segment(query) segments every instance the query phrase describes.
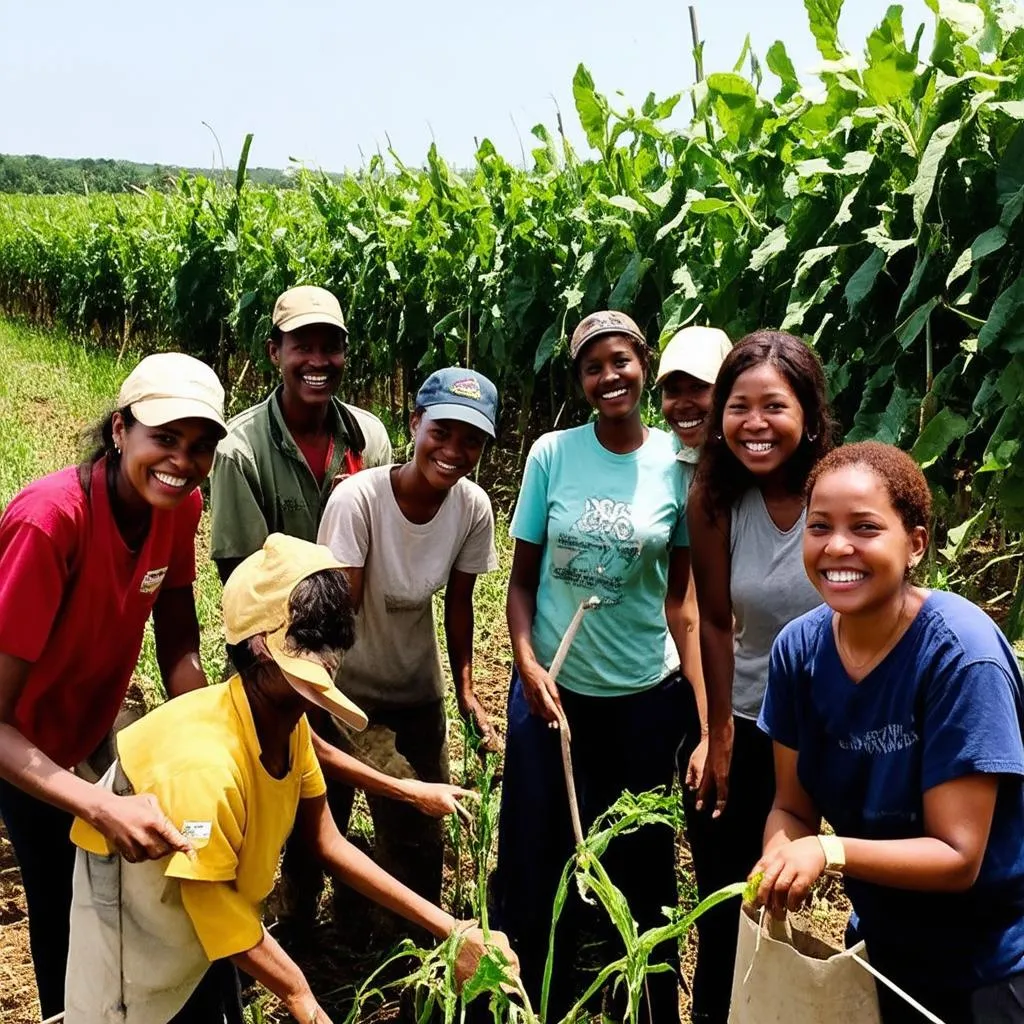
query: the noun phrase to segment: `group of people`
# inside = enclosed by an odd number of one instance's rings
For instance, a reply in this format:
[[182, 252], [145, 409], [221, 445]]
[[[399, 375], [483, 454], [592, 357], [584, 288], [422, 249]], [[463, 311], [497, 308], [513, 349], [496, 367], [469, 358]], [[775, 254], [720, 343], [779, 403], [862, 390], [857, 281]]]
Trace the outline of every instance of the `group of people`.
[[[411, 418], [412, 458], [397, 466], [380, 420], [337, 399], [348, 334], [336, 298], [323, 289], [302, 285], [277, 300], [267, 351], [282, 380], [267, 400], [225, 423], [222, 389], [209, 367], [178, 353], [146, 357], [127, 379], [87, 461], [28, 485], [0, 518], [0, 808], [23, 875], [42, 1014], [76, 1024], [124, 1020], [205, 1024], [239, 1019], [238, 968], [275, 991], [298, 1021], [327, 1021], [301, 972], [259, 917], [282, 855], [287, 917], [300, 931], [314, 916], [325, 870], [430, 936], [462, 932], [459, 977], [471, 974], [485, 946], [480, 930], [439, 910], [444, 841], [439, 819], [470, 795], [448, 782], [444, 685], [431, 599], [443, 586], [446, 647], [459, 708], [491, 750], [501, 742], [472, 688], [475, 577], [498, 566], [488, 496], [469, 478], [497, 427], [498, 395], [491, 381], [466, 367], [436, 371], [420, 387]], [[800, 907], [822, 873], [843, 873], [853, 905], [850, 939], [863, 938], [876, 968], [948, 1023], [1024, 1020], [1024, 686], [1013, 652], [984, 612], [960, 597], [916, 587], [912, 572], [927, 550], [931, 511], [927, 482], [909, 455], [874, 441], [836, 447], [823, 370], [810, 347], [785, 332], [759, 330], [734, 344], [716, 328], [688, 327], [669, 340], [654, 374], [667, 431], [644, 423], [641, 411], [654, 356], [642, 331], [625, 313], [604, 310], [583, 319], [568, 344], [573, 373], [594, 415], [583, 425], [542, 435], [530, 449], [510, 530], [515, 544], [506, 605], [514, 665], [509, 691], [492, 935], [538, 1006], [555, 892], [573, 843], [557, 730], [570, 729], [578, 806], [585, 829], [625, 790], [669, 789], [678, 773], [699, 895], [759, 873], [758, 902], [777, 915]], [[675, 837], [668, 825], [649, 825], [612, 840], [604, 863], [644, 931], [676, 903]], [[200, 485], [211, 472], [212, 555], [224, 584], [223, 614], [232, 678], [210, 687], [201, 667], [193, 585]], [[700, 919], [691, 1019], [726, 1024], [737, 938], [737, 906], [723, 903]], [[74, 771], [109, 732], [128, 685], [150, 614], [168, 702], [118, 734], [115, 760], [95, 786]], [[549, 1015], [555, 1021], [572, 1005], [585, 906], [569, 903], [556, 935]], [[678, 951], [665, 945], [644, 997], [652, 1024], [679, 1022]], [[375, 862], [344, 840], [355, 788], [366, 790], [375, 823]], [[581, 603], [592, 604], [554, 678], [551, 663]], [[885, 1024], [914, 1019], [915, 1009], [880, 988]]]

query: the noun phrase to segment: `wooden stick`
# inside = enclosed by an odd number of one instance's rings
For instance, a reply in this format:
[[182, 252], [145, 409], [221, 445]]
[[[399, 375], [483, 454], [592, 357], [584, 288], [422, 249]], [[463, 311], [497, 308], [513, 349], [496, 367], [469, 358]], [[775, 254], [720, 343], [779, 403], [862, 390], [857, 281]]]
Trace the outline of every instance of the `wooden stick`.
[[933, 1024], [945, 1024], [942, 1020], [931, 1012], [882, 974], [869, 963], [854, 953], [851, 958], [877, 979], [898, 995]]
[[[573, 832], [577, 846], [581, 846], [584, 840], [575, 788], [570, 746], [571, 738], [569, 724], [562, 713], [558, 726], [560, 733], [561, 754]], [[555, 682], [576, 634], [587, 611], [597, 608], [601, 600], [594, 595], [580, 603], [559, 645], [549, 671], [550, 678]]]

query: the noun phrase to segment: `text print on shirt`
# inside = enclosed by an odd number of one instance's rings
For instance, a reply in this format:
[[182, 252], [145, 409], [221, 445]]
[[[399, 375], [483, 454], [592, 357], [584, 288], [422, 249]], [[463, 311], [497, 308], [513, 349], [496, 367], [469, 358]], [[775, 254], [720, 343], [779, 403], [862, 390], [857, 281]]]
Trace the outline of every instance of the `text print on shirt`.
[[559, 533], [552, 561], [552, 573], [559, 580], [597, 595], [607, 605], [621, 602], [625, 576], [639, 558], [642, 550], [642, 542], [636, 539], [632, 505], [628, 503], [607, 498], [587, 497], [583, 512], [568, 532]]
[[862, 751], [874, 755], [882, 755], [895, 753], [911, 747], [918, 742], [919, 736], [914, 728], [900, 723], [890, 723], [882, 727], [859, 734], [852, 734], [838, 741], [841, 749], [851, 751]]
[[147, 594], [153, 593], [159, 589], [168, 571], [168, 565], [160, 568], [150, 570], [145, 573], [140, 584], [140, 593]]

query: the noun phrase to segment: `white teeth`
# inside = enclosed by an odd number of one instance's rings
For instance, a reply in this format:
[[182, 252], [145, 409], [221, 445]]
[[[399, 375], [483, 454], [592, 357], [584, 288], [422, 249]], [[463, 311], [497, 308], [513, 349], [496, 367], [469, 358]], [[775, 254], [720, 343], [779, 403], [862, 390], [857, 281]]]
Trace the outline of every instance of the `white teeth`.
[[852, 570], [825, 570], [823, 574], [828, 581], [834, 583], [844, 583], [857, 582], [865, 578], [867, 574], [864, 572]]
[[316, 375], [308, 374], [301, 377], [306, 384], [317, 387], [322, 386], [326, 383], [328, 379], [327, 375]]
[[614, 399], [627, 393], [627, 388], [621, 388], [608, 392], [604, 393], [601, 397], [606, 400]]
[[704, 418], [702, 417], [692, 420], [677, 420], [675, 425], [684, 430], [692, 429], [698, 426], [702, 423]]
[[168, 486], [180, 488], [184, 486], [187, 482], [187, 478], [179, 477], [156, 471], [154, 471], [154, 475], [158, 481]]
[[453, 472], [458, 468], [454, 465], [446, 463], [440, 460], [435, 460], [435, 462], [443, 471], [448, 472]]
[[743, 443], [744, 447], [753, 452], [758, 453], [764, 453], [772, 449], [774, 446], [774, 442], [752, 442], [748, 441]]

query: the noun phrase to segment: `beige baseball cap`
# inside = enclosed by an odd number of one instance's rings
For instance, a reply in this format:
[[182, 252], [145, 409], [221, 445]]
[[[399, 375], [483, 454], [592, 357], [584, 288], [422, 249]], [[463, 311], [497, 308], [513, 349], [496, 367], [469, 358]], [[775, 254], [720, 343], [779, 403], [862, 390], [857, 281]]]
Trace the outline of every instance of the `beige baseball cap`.
[[348, 332], [344, 322], [340, 305], [336, 297], [326, 289], [317, 286], [303, 285], [289, 289], [279, 296], [274, 307], [272, 319], [273, 326], [284, 332], [289, 332], [310, 324], [328, 324], [338, 328], [347, 335]]
[[658, 385], [673, 372], [683, 372], [710, 384], [715, 383], [721, 364], [733, 345], [725, 333], [716, 327], [692, 326], [683, 329], [674, 334], [662, 351], [656, 381]]
[[121, 385], [118, 397], [118, 408], [129, 407], [137, 420], [146, 426], [155, 427], [180, 419], [196, 417], [213, 421], [226, 435], [227, 429], [224, 419], [224, 390], [214, 371], [204, 363], [186, 354], [170, 352], [153, 354], [142, 359]]
[[599, 336], [610, 334], [621, 334], [631, 338], [640, 345], [646, 345], [646, 339], [635, 322], [628, 316], [620, 311], [608, 310], [593, 313], [584, 318], [574, 330], [569, 346], [570, 359], [574, 361], [585, 345]]
[[290, 623], [290, 600], [292, 592], [299, 582], [321, 570], [339, 570], [343, 568], [328, 548], [279, 533], [268, 535], [262, 548], [243, 560], [233, 572], [224, 587], [222, 601], [225, 636], [228, 643], [234, 644], [263, 633], [268, 650], [292, 687], [309, 701], [357, 730], [365, 728], [368, 720], [364, 712], [334, 686], [331, 669], [317, 654], [297, 649], [287, 636]]

